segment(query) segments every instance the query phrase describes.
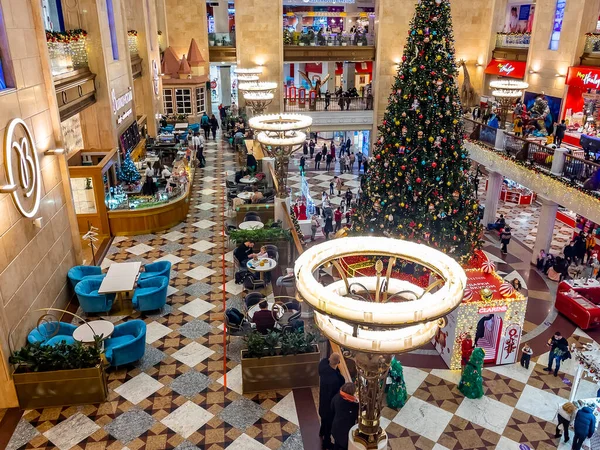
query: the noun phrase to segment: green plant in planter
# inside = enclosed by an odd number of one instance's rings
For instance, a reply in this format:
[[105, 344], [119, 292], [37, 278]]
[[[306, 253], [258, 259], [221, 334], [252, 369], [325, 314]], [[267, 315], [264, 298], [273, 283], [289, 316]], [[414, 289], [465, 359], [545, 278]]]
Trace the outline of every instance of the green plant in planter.
[[268, 221], [263, 228], [254, 230], [233, 230], [229, 232], [230, 240], [238, 244], [249, 240], [255, 242], [272, 242], [280, 240], [284, 240], [291, 241], [292, 237], [290, 231], [277, 227], [273, 228], [271, 227], [272, 221]]
[[272, 331], [264, 335], [265, 349], [267, 356], [275, 356], [277, 352], [277, 348], [279, 345], [280, 337], [280, 333], [276, 331]]
[[293, 355], [307, 353], [312, 353], [318, 337], [317, 333], [305, 333], [300, 331], [284, 332], [272, 331], [265, 335], [263, 335], [257, 331], [255, 331], [245, 337], [247, 347], [245, 355], [246, 358], [259, 358], [267, 356], [286, 355]]
[[292, 355], [306, 353], [310, 353], [314, 351], [314, 346], [316, 343], [317, 335], [313, 333], [305, 333], [298, 331], [293, 332], [286, 332], [281, 335], [281, 355]]
[[248, 358], [259, 358], [263, 357], [267, 355], [264, 336], [260, 332], [254, 331], [246, 336], [244, 339], [247, 347], [245, 356]]
[[284, 29], [283, 34], [283, 44], [286, 45], [292, 45], [292, 34], [288, 29]]
[[101, 363], [100, 343], [103, 338], [97, 336], [95, 344], [90, 346], [82, 345], [79, 341], [72, 344], [68, 344], [61, 342], [55, 345], [51, 346], [40, 343], [28, 344], [15, 352], [9, 358], [9, 363], [15, 366], [17, 372], [43, 372], [74, 369], [91, 368]]

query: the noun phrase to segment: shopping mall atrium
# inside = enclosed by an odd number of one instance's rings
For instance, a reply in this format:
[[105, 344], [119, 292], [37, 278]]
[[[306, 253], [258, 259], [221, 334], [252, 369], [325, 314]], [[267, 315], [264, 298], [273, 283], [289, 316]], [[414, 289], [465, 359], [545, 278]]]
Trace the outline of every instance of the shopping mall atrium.
[[600, 449], [600, 219], [600, 0], [0, 0], [0, 449], [355, 450]]

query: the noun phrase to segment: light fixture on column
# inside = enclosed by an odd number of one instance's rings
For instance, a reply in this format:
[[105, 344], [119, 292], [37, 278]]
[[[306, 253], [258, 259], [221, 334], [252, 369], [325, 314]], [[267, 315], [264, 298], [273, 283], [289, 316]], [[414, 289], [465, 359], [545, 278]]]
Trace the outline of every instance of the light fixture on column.
[[[360, 406], [358, 424], [351, 437], [368, 449], [382, 448], [386, 435], [380, 424], [380, 420], [385, 384], [392, 356], [396, 354], [411, 351], [430, 342], [444, 322], [443, 317], [459, 306], [467, 282], [465, 272], [457, 262], [447, 255], [424, 245], [385, 237], [360, 236], [331, 240], [308, 249], [296, 259], [294, 270], [298, 295], [315, 310], [315, 323], [324, 335], [344, 348], [344, 355], [353, 358], [356, 364]], [[412, 262], [428, 269], [435, 280], [426, 289], [394, 276], [400, 273], [395, 269], [397, 260]], [[342, 279], [325, 286], [314, 277], [320, 267], [332, 265]], [[374, 263], [370, 272], [350, 273], [347, 260], [358, 256], [367, 258]]]
[[264, 151], [275, 160], [275, 173], [277, 180], [277, 198], [287, 198], [288, 194], [287, 189], [287, 179], [288, 167], [290, 156], [302, 146], [306, 139], [307, 135], [306, 131], [312, 124], [312, 117], [296, 114], [282, 114], [277, 114], [257, 116], [249, 119], [249, 126], [257, 132], [255, 138], [261, 145]]
[[254, 67], [252, 68], [238, 68], [234, 70], [235, 75], [236, 75], [239, 82], [254, 82], [259, 80], [259, 77], [262, 73], [262, 67]]
[[529, 84], [525, 82], [512, 80], [498, 80], [490, 83], [490, 87], [493, 89], [492, 94], [496, 99], [500, 106], [500, 117], [501, 121], [500, 124], [501, 128], [505, 128], [507, 113], [517, 99], [521, 98], [525, 89], [529, 88]]
[[242, 94], [247, 106], [250, 107], [253, 116], [263, 114], [268, 105], [270, 105], [274, 97], [274, 93], [278, 85], [276, 82], [260, 82], [239, 82], [238, 89]]

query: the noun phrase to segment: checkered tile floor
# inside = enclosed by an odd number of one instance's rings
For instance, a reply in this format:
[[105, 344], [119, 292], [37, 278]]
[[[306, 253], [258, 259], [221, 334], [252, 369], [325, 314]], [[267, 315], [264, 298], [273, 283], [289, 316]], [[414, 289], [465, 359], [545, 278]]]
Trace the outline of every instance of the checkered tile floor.
[[[231, 283], [232, 273], [231, 261], [222, 236], [224, 176], [235, 164], [225, 148], [210, 142], [206, 151], [208, 167], [195, 173], [189, 218], [183, 223], [162, 233], [116, 238], [101, 266], [106, 269], [112, 262], [170, 260], [173, 265], [168, 304], [159, 315], [134, 314], [133, 318], [142, 318], [147, 324], [146, 355], [137, 365], [109, 372], [109, 399], [105, 404], [26, 411], [7, 449], [118, 449], [303, 450], [294, 395], [289, 391], [277, 391], [248, 396], [241, 395], [241, 367], [236, 353], [223, 354], [223, 255], [226, 255], [226, 298], [228, 306], [241, 301], [239, 287]], [[408, 402], [400, 411], [384, 408], [382, 422], [388, 434], [391, 449], [537, 449], [557, 449], [553, 422], [557, 405], [567, 399], [576, 368], [572, 360], [566, 362], [556, 378], [542, 370], [548, 354], [534, 357], [528, 370], [515, 365], [484, 369], [485, 398], [477, 400], [466, 399], [457, 390], [460, 373], [448, 370], [404, 367], [409, 397]], [[334, 174], [309, 170], [307, 176], [318, 205]], [[576, 398], [594, 397], [598, 387], [589, 380], [582, 380]], [[291, 164], [290, 183], [296, 194], [300, 188], [295, 159]], [[355, 173], [342, 175], [346, 186], [356, 192], [359, 176]], [[586, 342], [590, 337], [578, 330], [569, 341]], [[510, 276], [511, 267], [501, 262], [498, 268]], [[513, 205], [507, 205], [506, 215], [512, 220]], [[116, 324], [129, 317], [110, 317]]]

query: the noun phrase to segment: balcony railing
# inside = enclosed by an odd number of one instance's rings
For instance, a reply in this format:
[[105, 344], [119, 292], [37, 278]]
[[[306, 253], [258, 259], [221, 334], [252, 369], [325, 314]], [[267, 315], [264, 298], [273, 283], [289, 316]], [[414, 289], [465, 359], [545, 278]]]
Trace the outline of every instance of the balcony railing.
[[528, 48], [530, 44], [531, 33], [496, 33], [496, 48]]
[[588, 33], [590, 34], [586, 34], [586, 41], [584, 51], [584, 53], [600, 53], [600, 33]]
[[209, 33], [209, 46], [213, 47], [217, 46], [230, 47], [235, 47], [235, 33]]
[[87, 33], [83, 30], [71, 30], [64, 32], [46, 32], [47, 45], [51, 64], [51, 71], [53, 76], [61, 75], [83, 69], [88, 69], [88, 57], [86, 47], [86, 39]]
[[284, 112], [320, 111], [352, 111], [369, 110], [373, 109], [373, 98], [351, 97], [332, 97], [329, 103], [323, 96], [320, 98], [312, 99], [306, 98], [302, 99], [298, 98], [292, 98], [288, 97], [284, 98]]
[[[555, 155], [554, 149], [540, 143], [506, 133], [502, 150], [517, 162], [542, 171], [561, 180], [566, 183], [574, 183], [584, 190], [589, 190], [586, 185], [586, 181], [595, 179], [600, 172], [600, 164], [586, 159], [571, 155], [565, 155], [564, 165], [558, 173], [551, 171]], [[495, 147], [495, 136], [499, 130], [467, 118], [463, 118], [464, 127], [467, 138], [483, 145], [493, 151], [498, 151]], [[487, 136], [494, 134], [494, 142]]]
[[291, 33], [284, 31], [284, 45], [313, 46], [374, 46], [374, 36], [370, 34], [348, 33], [323, 33], [321, 34], [312, 32], [310, 33], [299, 33], [297, 32]]

